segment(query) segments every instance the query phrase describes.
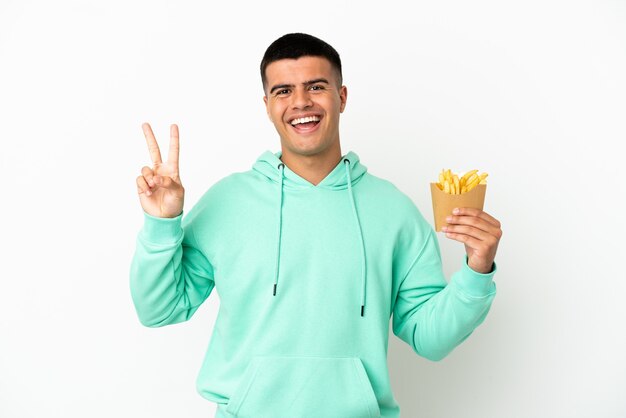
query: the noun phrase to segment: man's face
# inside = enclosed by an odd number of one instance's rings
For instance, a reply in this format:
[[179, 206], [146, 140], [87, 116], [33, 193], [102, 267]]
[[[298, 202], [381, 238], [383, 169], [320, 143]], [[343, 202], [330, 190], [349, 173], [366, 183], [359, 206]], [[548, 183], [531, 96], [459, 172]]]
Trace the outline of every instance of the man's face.
[[339, 151], [339, 115], [344, 109], [347, 97], [347, 90], [345, 86], [339, 86], [338, 75], [328, 60], [322, 57], [305, 56], [297, 59], [284, 59], [273, 62], [266, 67], [266, 83], [264, 100], [268, 115], [280, 136], [283, 154], [288, 153], [304, 156], [313, 156], [335, 148]]

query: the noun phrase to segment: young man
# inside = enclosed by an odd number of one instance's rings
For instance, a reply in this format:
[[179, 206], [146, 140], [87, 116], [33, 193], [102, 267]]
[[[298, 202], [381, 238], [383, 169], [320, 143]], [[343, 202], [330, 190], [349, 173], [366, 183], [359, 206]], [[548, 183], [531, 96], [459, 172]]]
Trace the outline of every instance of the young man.
[[218, 404], [217, 417], [327, 418], [399, 417], [399, 407], [391, 391], [387, 366], [388, 326], [393, 314], [393, 331], [418, 354], [432, 360], [442, 359], [484, 320], [495, 294], [494, 260], [501, 233], [499, 222], [483, 211], [461, 208], [450, 218], [446, 236], [465, 244], [467, 257], [448, 285], [443, 275], [437, 237], [410, 199], [387, 181], [370, 174], [354, 152], [341, 153], [338, 120], [346, 105], [347, 89], [342, 85], [340, 56], [329, 44], [307, 34], [289, 34], [278, 39], [267, 49], [261, 65], [266, 110], [281, 139], [281, 152], [264, 152], [249, 171], [229, 175], [212, 186], [182, 220], [184, 192], [178, 173], [178, 128], [172, 124], [168, 161], [164, 163], [149, 124], [143, 126], [154, 167], [144, 167], [136, 182], [145, 220], [139, 235], [130, 273], [131, 291], [140, 321], [148, 327], [162, 326], [188, 320], [216, 287], [221, 302], [211, 341], [196, 383], [201, 396]]

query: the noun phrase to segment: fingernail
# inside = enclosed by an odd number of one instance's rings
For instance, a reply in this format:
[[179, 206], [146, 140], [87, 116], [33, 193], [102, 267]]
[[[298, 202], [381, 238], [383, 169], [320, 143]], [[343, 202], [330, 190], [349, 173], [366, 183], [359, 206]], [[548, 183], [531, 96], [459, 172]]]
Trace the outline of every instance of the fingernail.
[[455, 215], [459, 213], [459, 211], [460, 213], [459, 208], [454, 208], [453, 210], [453, 214], [455, 214]]
[[447, 226], [444, 226], [440, 229], [444, 232], [447, 232], [447, 228], [448, 230]]
[[146, 196], [150, 196], [151, 195], [151, 191], [149, 190], [148, 190], [145, 192]]
[[447, 216], [446, 219], [447, 222], [451, 222], [452, 220], [452, 216]]

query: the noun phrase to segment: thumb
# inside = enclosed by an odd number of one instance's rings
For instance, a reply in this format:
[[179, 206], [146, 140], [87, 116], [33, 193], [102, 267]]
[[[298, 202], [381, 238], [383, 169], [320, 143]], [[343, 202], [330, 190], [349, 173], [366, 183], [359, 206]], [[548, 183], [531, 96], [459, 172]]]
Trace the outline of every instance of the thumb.
[[154, 183], [159, 187], [163, 187], [162, 188], [175, 190], [180, 188], [181, 186], [170, 177], [168, 176], [154, 176], [153, 179]]

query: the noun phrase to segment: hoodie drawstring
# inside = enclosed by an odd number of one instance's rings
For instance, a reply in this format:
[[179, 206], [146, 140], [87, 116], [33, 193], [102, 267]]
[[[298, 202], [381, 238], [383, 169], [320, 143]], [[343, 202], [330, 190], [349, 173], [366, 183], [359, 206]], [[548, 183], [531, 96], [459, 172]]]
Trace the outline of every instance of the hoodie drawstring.
[[278, 231], [276, 259], [275, 274], [275, 278], [273, 288], [273, 296], [276, 296], [277, 285], [279, 274], [280, 257], [281, 249], [282, 223], [282, 216], [283, 194], [284, 170], [284, 164], [280, 163], [278, 166], [279, 176], [279, 196], [278, 219]]
[[[361, 297], [360, 316], [364, 316], [366, 286], [366, 267], [365, 250], [362, 230], [355, 202], [351, 183], [352, 183], [350, 172], [350, 160], [346, 158], [343, 161], [345, 165], [347, 179], [348, 191], [360, 241], [361, 263]], [[275, 276], [273, 288], [273, 296], [276, 296], [279, 273], [281, 248], [282, 226], [283, 187], [284, 183], [284, 164], [280, 163], [277, 168], [279, 172], [279, 198], [278, 215], [277, 248], [276, 255]]]
[[363, 237], [362, 230], [356, 206], [352, 189], [350, 171], [350, 159], [343, 159], [346, 170], [347, 181], [348, 189], [354, 216], [356, 223], [360, 242], [361, 256], [361, 282], [362, 286], [361, 293], [361, 316], [364, 316], [365, 301], [366, 285], [366, 267], [365, 250]]

